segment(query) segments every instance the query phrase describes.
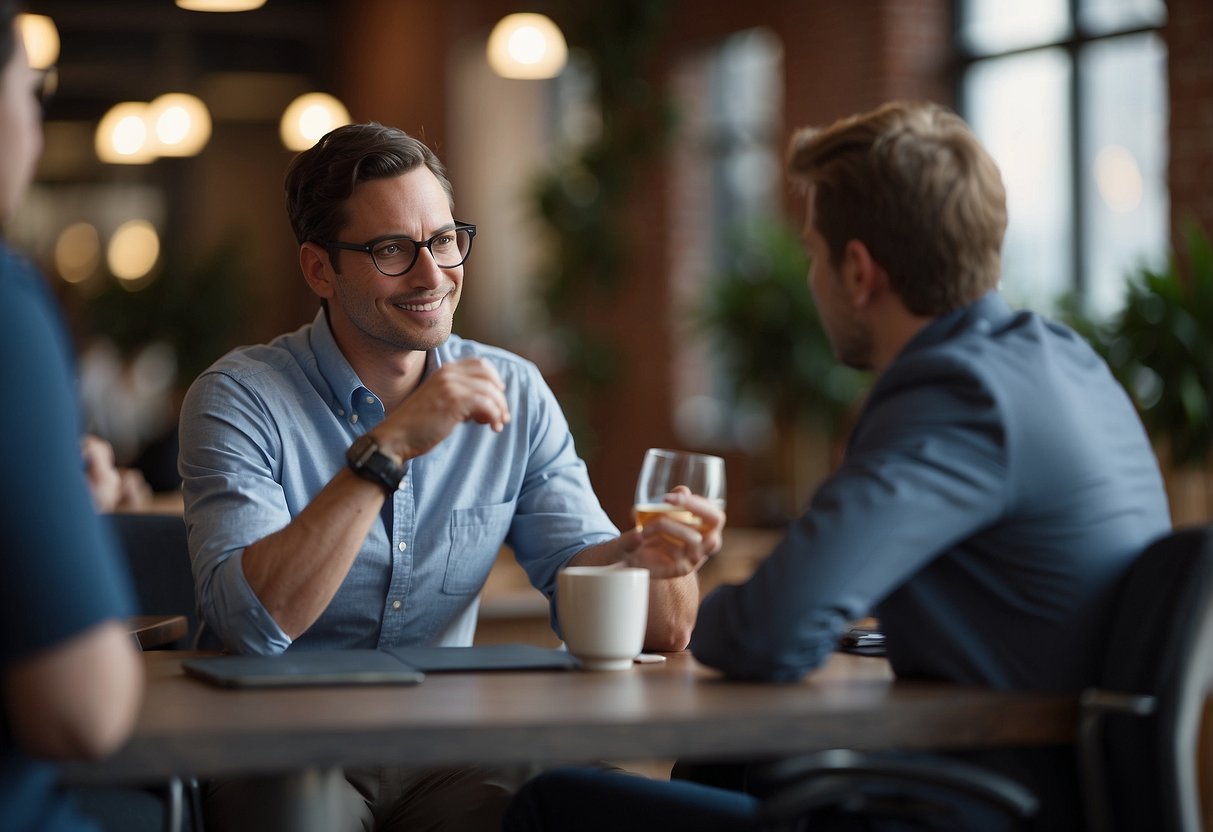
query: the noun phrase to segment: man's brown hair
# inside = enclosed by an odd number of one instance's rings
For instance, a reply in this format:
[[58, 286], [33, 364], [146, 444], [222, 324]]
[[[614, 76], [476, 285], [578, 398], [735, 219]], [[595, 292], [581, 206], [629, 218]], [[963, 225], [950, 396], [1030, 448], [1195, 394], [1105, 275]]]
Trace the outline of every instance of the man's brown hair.
[[861, 241], [887, 273], [894, 289], [911, 314], [935, 317], [970, 303], [997, 285], [1000, 274], [1000, 252], [1007, 221], [1005, 191], [997, 166], [962, 119], [945, 108], [932, 103], [892, 102], [867, 113], [850, 116], [824, 128], [803, 128], [792, 137], [788, 158], [789, 172], [815, 188], [814, 225], [827, 243], [832, 264], [837, 267], [849, 240]]
[[[285, 179], [288, 215], [298, 243], [310, 242], [322, 245], [336, 240], [339, 232], [349, 220], [345, 204], [357, 185], [365, 181], [402, 175], [424, 165], [436, 176], [453, 208], [453, 190], [441, 161], [425, 144], [401, 130], [376, 123], [346, 125], [335, 129], [324, 136], [311, 148], [298, 154], [288, 168]], [[340, 271], [335, 260], [334, 269]]]

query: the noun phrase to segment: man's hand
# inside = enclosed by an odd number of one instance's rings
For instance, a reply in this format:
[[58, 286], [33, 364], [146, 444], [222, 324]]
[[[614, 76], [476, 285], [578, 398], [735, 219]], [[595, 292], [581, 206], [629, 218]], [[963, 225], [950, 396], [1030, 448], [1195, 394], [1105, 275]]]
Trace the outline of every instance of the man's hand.
[[92, 434], [86, 434], [81, 440], [81, 450], [86, 481], [96, 510], [102, 513], [124, 510], [137, 510], [145, 508], [151, 502], [152, 492], [142, 473], [135, 469], [120, 467], [115, 464], [114, 452], [110, 443]]
[[494, 431], [501, 431], [511, 418], [508, 405], [504, 395], [505, 385], [491, 364], [481, 359], [466, 359], [443, 366], [427, 379], [374, 431], [382, 447], [406, 460], [426, 453], [447, 437], [460, 422], [471, 421], [490, 426]]
[[685, 576], [698, 570], [710, 556], [718, 552], [722, 544], [722, 533], [726, 518], [723, 510], [710, 500], [694, 495], [684, 486], [679, 486], [665, 497], [665, 501], [691, 512], [698, 520], [697, 527], [664, 516], [651, 522], [643, 528], [635, 528], [621, 535], [627, 565], [648, 568], [653, 578], [673, 578]]

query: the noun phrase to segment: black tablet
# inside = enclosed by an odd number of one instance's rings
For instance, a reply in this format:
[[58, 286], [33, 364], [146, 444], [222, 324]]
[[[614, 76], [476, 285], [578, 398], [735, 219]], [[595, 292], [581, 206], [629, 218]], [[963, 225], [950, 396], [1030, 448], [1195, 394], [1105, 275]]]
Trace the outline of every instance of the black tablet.
[[388, 648], [388, 652], [421, 671], [430, 672], [452, 672], [546, 670], [559, 670], [576, 669], [579, 665], [575, 658], [563, 650], [542, 648], [532, 645], [509, 643], [463, 647], [408, 647]]
[[419, 669], [384, 651], [369, 649], [333, 649], [329, 650], [290, 651], [274, 656], [229, 655], [188, 659], [181, 662], [185, 673], [220, 686], [245, 688], [335, 685], [399, 684], [417, 684], [425, 678]]

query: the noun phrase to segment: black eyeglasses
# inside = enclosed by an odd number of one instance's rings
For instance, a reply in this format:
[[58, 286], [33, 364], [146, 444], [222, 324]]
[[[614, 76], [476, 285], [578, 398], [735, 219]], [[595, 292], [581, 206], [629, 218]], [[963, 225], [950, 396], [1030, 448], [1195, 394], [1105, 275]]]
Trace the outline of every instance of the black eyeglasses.
[[342, 242], [328, 242], [319, 244], [328, 249], [341, 249], [369, 253], [377, 269], [386, 276], [400, 276], [411, 270], [417, 261], [421, 248], [428, 249], [437, 266], [444, 269], [456, 268], [465, 262], [470, 253], [472, 242], [477, 230], [475, 225], [456, 221], [453, 229], [441, 231], [424, 241], [418, 241], [394, 235], [386, 235], [362, 244]]

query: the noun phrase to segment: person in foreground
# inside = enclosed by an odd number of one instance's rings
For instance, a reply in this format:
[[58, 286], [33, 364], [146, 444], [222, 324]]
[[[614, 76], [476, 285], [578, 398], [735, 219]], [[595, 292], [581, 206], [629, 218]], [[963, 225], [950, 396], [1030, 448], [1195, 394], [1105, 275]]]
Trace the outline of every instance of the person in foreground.
[[[304, 279], [323, 304], [313, 322], [266, 345], [237, 349], [197, 378], [184, 400], [179, 430], [185, 509], [202, 620], [229, 651], [273, 655], [288, 650], [472, 644], [481, 589], [503, 543], [508, 543], [533, 584], [552, 599], [557, 571], [566, 565], [626, 563], [652, 570], [647, 649], [681, 650], [688, 642], [698, 601], [695, 571], [720, 545], [723, 514], [708, 501], [681, 492], [670, 497], [702, 519], [699, 529], [668, 520], [619, 534], [598, 503], [556, 400], [535, 366], [513, 354], [450, 334], [477, 227], [455, 219], [451, 185], [441, 163], [425, 145], [398, 129], [364, 123], [337, 128], [293, 160], [286, 177], [287, 204]], [[490, 770], [408, 771], [348, 770], [349, 828], [497, 828], [509, 792], [506, 775]], [[214, 829], [265, 828], [275, 813], [261, 784], [220, 783], [209, 791], [207, 809]]]
[[[808, 284], [839, 362], [877, 374], [840, 465], [747, 583], [719, 588], [702, 602], [690, 647], [696, 659], [736, 679], [794, 681], [826, 662], [847, 622], [875, 614], [886, 636], [889, 662], [898, 676], [1014, 690], [1076, 692], [1095, 681], [1115, 586], [1144, 546], [1171, 527], [1163, 485], [1151, 446], [1130, 401], [1094, 352], [1073, 332], [1034, 313], [1013, 311], [997, 290], [1006, 217], [1004, 189], [994, 162], [959, 117], [932, 103], [893, 103], [820, 129], [802, 129], [790, 142], [789, 171], [806, 185], [805, 244], [812, 259]], [[621, 796], [636, 787], [655, 815], [663, 811], [694, 829], [752, 826], [758, 801], [747, 795], [688, 782], [631, 784], [632, 779], [576, 772], [545, 775], [517, 796], [507, 829], [610, 828], [612, 806], [629, 807], [630, 817], [648, 817]], [[974, 755], [1029, 786], [1043, 801], [1037, 829], [1081, 829], [1072, 748]], [[989, 828], [960, 814], [959, 828]], [[713, 809], [700, 808], [709, 793]]]
[[[59, 832], [96, 829], [58, 789], [54, 761], [98, 757], [115, 750], [131, 732], [142, 696], [142, 665], [122, 619], [133, 612], [133, 597], [110, 531], [94, 511], [81, 453], [81, 420], [75, 393], [68, 340], [49, 289], [30, 264], [0, 241], [0, 388], [12, 397], [0, 416], [0, 447], [7, 472], [0, 480], [0, 538], [5, 542], [0, 574], [0, 828], [13, 832]], [[39, 73], [29, 68], [17, 21], [18, 3], [0, 0], [0, 228], [7, 224], [31, 179], [41, 147]]]

